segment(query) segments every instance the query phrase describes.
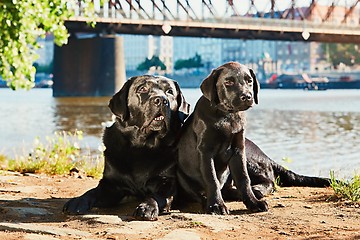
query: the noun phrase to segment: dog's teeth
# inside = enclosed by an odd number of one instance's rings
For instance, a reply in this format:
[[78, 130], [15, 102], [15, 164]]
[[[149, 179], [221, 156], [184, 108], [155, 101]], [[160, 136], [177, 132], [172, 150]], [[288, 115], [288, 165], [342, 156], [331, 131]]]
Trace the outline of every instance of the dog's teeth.
[[155, 118], [154, 119], [154, 120], [159, 121], [163, 120], [164, 118], [164, 116], [160, 116]]

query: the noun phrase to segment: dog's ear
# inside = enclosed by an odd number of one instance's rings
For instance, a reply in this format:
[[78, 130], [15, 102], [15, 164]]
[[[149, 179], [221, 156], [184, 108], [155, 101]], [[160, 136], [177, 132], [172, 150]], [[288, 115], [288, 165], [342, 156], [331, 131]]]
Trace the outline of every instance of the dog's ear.
[[260, 85], [253, 70], [252, 69], [248, 69], [250, 70], [250, 73], [253, 79], [253, 88], [254, 100], [255, 104], [258, 104], [258, 96], [260, 88]]
[[131, 85], [136, 77], [135, 77], [128, 79], [124, 84], [122, 88], [110, 99], [108, 106], [114, 115], [115, 115], [120, 118], [121, 121], [123, 121], [127, 118], [128, 114], [128, 101], [127, 101], [129, 89]]
[[185, 120], [188, 116], [190, 112], [190, 104], [187, 103], [180, 89], [180, 88], [179, 84], [175, 81], [174, 81], [178, 95], [177, 94], [178, 111], [178, 115], [181, 122], [184, 123]]
[[203, 94], [211, 103], [216, 104], [219, 102], [217, 93], [216, 84], [217, 81], [220, 74], [223, 69], [224, 68], [218, 68], [213, 70], [212, 70], [211, 74], [206, 78], [203, 81], [200, 86], [200, 88]]

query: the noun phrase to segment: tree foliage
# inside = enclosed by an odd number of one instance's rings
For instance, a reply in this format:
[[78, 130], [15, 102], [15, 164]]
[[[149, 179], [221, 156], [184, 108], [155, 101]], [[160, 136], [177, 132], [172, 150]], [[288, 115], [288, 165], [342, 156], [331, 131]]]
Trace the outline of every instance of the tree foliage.
[[187, 59], [180, 59], [176, 61], [174, 66], [175, 70], [179, 70], [185, 68], [189, 69], [190, 68], [199, 68], [204, 66], [204, 64], [202, 62], [201, 56], [196, 53], [194, 57]]
[[46, 34], [53, 34], [55, 43], [60, 46], [67, 43], [68, 33], [63, 21], [74, 15], [78, 2], [82, 2], [82, 6], [86, 6], [86, 10], [87, 16], [92, 16], [93, 7], [90, 0], [31, 0], [0, 0], [0, 74], [12, 89], [24, 88], [28, 89], [34, 86], [35, 70], [33, 63], [38, 57], [36, 51], [39, 47], [37, 41], [38, 37], [44, 38]]
[[153, 56], [151, 59], [145, 58], [145, 60], [141, 63], [138, 65], [137, 70], [144, 71], [144, 70], [148, 70], [152, 67], [160, 67], [161, 70], [165, 70], [166, 68], [165, 64], [160, 60], [158, 56]]
[[333, 66], [336, 66], [342, 63], [349, 66], [356, 64], [360, 64], [360, 45], [358, 44], [349, 44], [329, 43], [325, 43], [327, 44], [323, 44], [323, 49], [324, 51], [328, 56]]

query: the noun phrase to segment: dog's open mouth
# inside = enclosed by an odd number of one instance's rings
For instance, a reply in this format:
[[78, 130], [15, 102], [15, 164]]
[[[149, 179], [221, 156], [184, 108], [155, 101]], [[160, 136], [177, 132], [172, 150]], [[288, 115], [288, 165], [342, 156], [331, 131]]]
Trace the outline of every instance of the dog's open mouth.
[[159, 131], [163, 129], [165, 125], [165, 117], [161, 114], [158, 115], [153, 119], [149, 125], [150, 130], [155, 131]]

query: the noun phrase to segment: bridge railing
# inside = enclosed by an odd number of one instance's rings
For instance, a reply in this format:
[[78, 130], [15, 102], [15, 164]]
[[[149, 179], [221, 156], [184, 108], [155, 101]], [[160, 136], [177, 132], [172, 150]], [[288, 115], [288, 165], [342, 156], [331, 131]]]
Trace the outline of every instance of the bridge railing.
[[[212, 0], [147, 0], [93, 0], [93, 2], [97, 17], [101, 18], [124, 19], [136, 19], [159, 20], [206, 21], [222, 22], [225, 21], [233, 16], [237, 17], [242, 16], [238, 11], [229, 7], [229, 0], [222, 0], [221, 4], [216, 10], [211, 1]], [[243, 17], [254, 19], [254, 18], [269, 19], [281, 19], [281, 21], [292, 21], [296, 20], [303, 21], [308, 21], [304, 15], [305, 20], [299, 20], [298, 18], [288, 19], [281, 17], [280, 11], [272, 17], [270, 14], [263, 13], [250, 13], [249, 11], [243, 14]], [[327, 20], [315, 18], [311, 21], [320, 23], [324, 22], [337, 23], [343, 25], [359, 25], [359, 21], [340, 21], [345, 19], [338, 19], [329, 17], [325, 19]], [[76, 7], [76, 16], [83, 16], [85, 7], [81, 1], [79, 1]], [[357, 12], [357, 18], [355, 19], [360, 20]], [[347, 8], [345, 6], [344, 8], [345, 13]], [[242, 2], [246, 5], [246, 0]], [[219, 0], [215, 2], [219, 4]], [[330, 15], [330, 10], [327, 11]], [[258, 17], [262, 15], [264, 17]], [[288, 9], [282, 11], [287, 11]]]

